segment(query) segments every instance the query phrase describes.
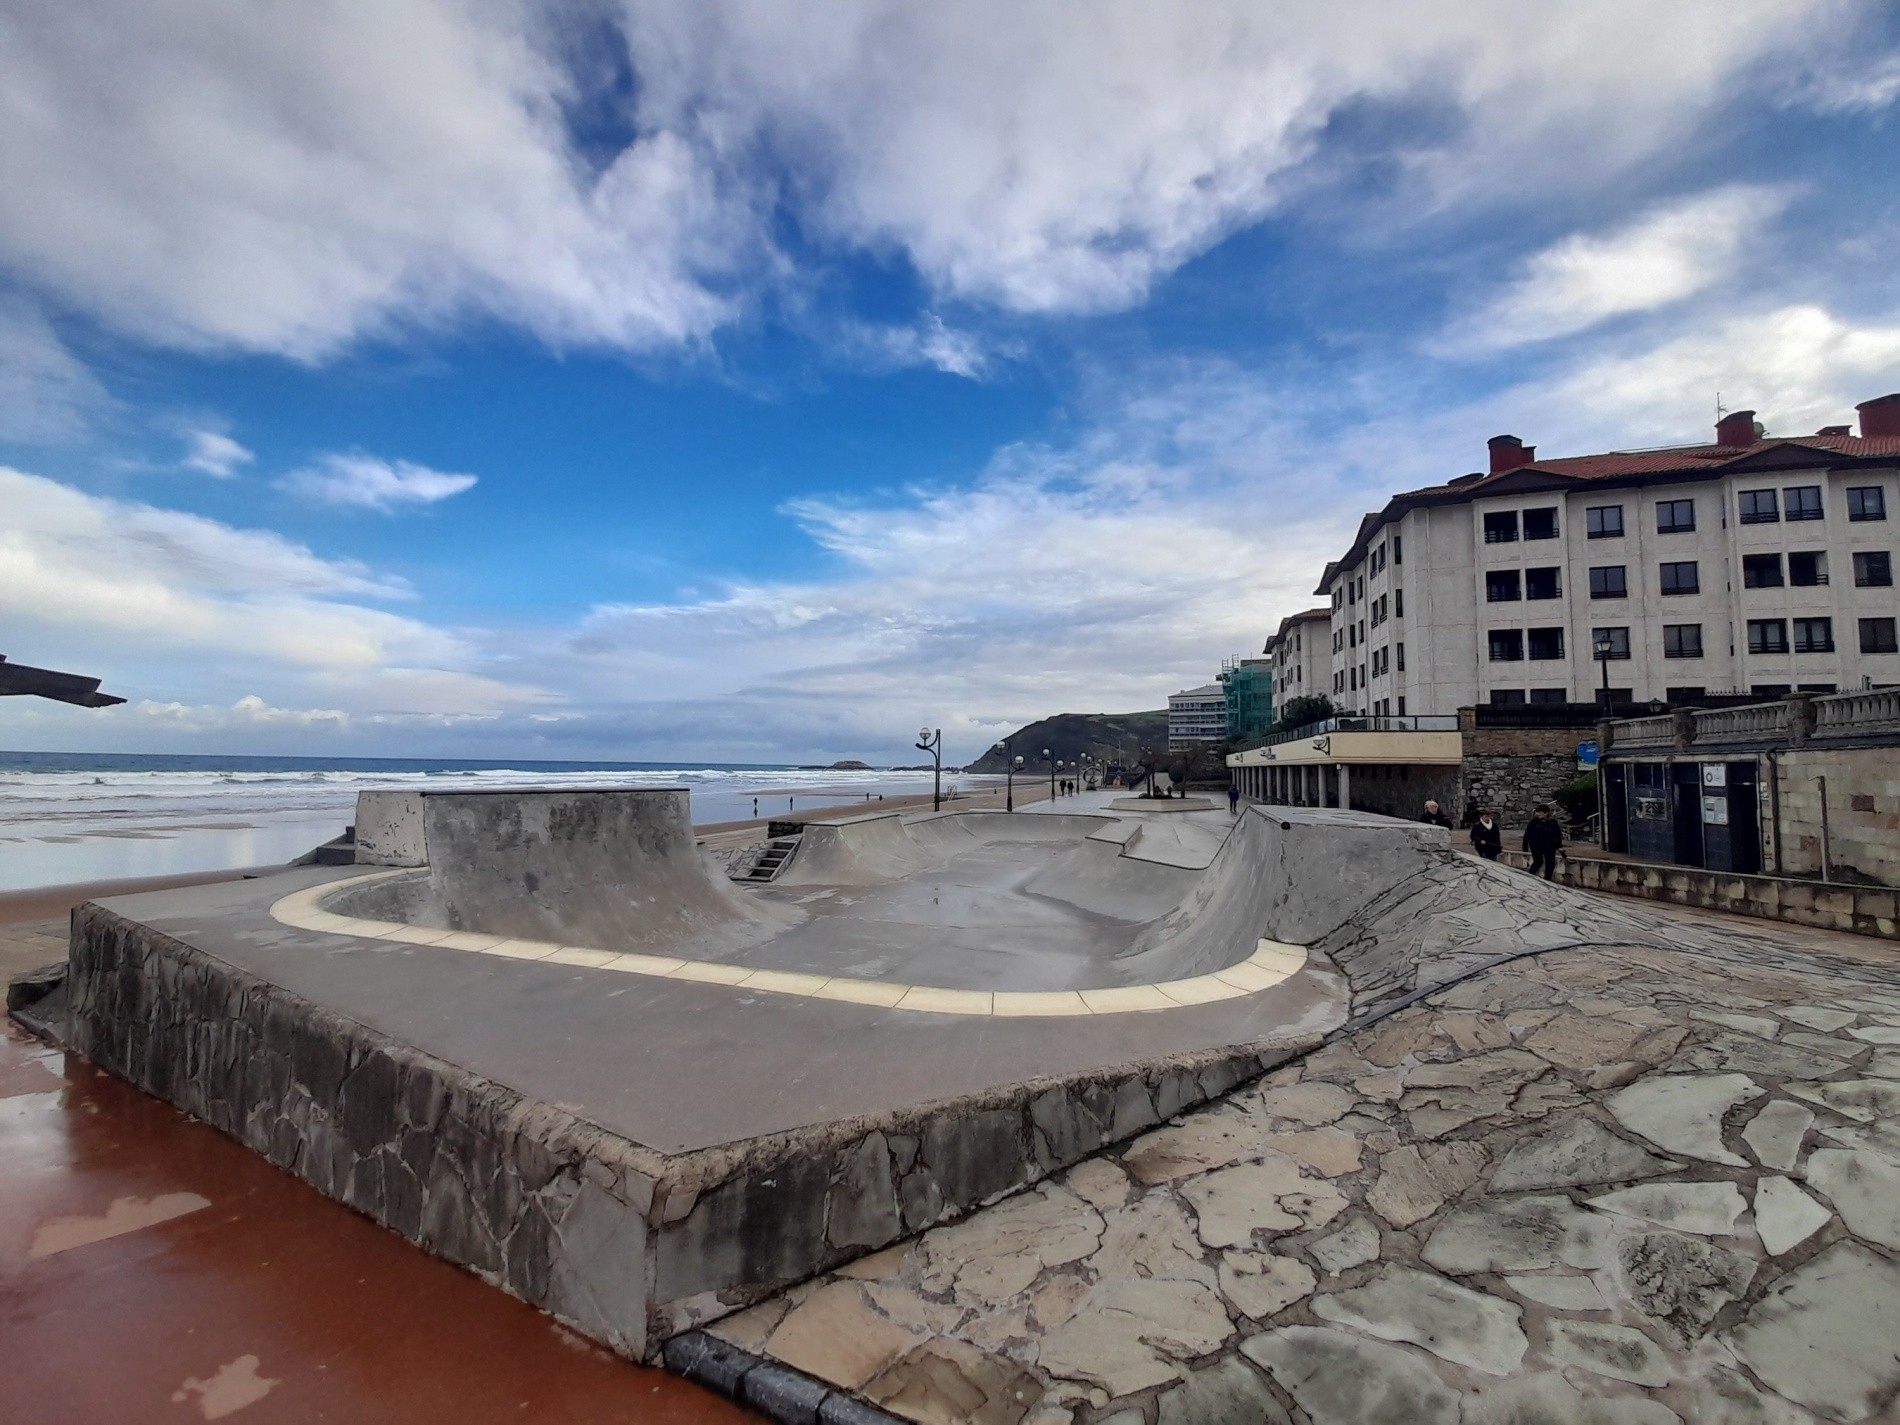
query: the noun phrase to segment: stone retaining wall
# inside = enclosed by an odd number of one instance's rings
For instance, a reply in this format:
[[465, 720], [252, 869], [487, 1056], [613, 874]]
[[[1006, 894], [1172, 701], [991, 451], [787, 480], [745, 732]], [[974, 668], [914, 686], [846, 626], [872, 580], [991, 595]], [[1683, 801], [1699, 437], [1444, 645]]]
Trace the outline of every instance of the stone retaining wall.
[[[1484, 728], [1474, 722], [1461, 728], [1463, 748], [1463, 800], [1494, 811], [1502, 824], [1516, 826], [1528, 821], [1536, 803], [1551, 803], [1555, 791], [1578, 776], [1576, 747], [1595, 734], [1589, 728]], [[1449, 814], [1458, 819], [1463, 804], [1445, 807]], [[1468, 720], [1476, 709], [1464, 709], [1460, 721]]]
[[[1563, 883], [1589, 889], [1883, 938], [1900, 939], [1900, 891], [1887, 888], [1711, 871], [1695, 867], [1607, 860], [1594, 857], [1560, 857], [1557, 876]], [[1529, 860], [1521, 851], [1505, 850], [1502, 858], [1505, 864], [1523, 868]]]
[[644, 1148], [579, 1117], [392, 1040], [150, 927], [89, 903], [75, 911], [69, 963], [70, 1046], [97, 1064], [220, 1129], [316, 1188], [628, 1356], [650, 1360], [667, 1337], [1023, 1187], [1105, 1146], [1151, 1128], [1316, 1045], [1318, 1035], [1277, 1044], [1267, 1053], [1245, 1046], [1006, 1086], [981, 1095], [671, 1156]]

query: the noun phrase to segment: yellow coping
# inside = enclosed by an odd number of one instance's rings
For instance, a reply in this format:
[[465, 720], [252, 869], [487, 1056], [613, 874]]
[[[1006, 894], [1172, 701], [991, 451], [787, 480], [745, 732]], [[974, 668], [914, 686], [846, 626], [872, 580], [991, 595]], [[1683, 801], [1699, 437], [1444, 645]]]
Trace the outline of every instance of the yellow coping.
[[737, 988], [743, 990], [935, 1014], [972, 1017], [1070, 1017], [1155, 1011], [1207, 1004], [1256, 994], [1284, 983], [1307, 964], [1305, 947], [1262, 939], [1248, 960], [1209, 974], [1146, 985], [1063, 991], [972, 991], [764, 969], [734, 964], [600, 949], [471, 932], [460, 932], [339, 916], [321, 909], [321, 899], [342, 888], [407, 873], [395, 870], [315, 886], [285, 896], [271, 906], [270, 915], [281, 924], [312, 931]]

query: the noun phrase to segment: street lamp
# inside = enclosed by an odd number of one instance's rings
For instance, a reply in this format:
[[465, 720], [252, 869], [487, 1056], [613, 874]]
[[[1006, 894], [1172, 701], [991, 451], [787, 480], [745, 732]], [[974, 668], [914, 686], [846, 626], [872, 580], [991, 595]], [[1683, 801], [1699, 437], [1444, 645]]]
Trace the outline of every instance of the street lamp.
[[918, 749], [931, 753], [933, 760], [933, 811], [940, 810], [941, 802], [941, 729], [937, 729], [933, 735], [932, 730], [927, 727], [920, 730], [919, 739], [916, 745]]
[[1610, 629], [1598, 629], [1594, 631], [1594, 656], [1598, 662], [1601, 670], [1601, 690], [1600, 695], [1605, 717], [1609, 716], [1611, 709], [1608, 664], [1613, 648], [1613, 637]]
[[1041, 755], [1049, 767], [1050, 791], [1050, 797], [1053, 803], [1057, 795], [1056, 788], [1056, 775], [1057, 761], [1053, 756], [1052, 749], [1044, 748]]
[[1006, 766], [1006, 811], [1013, 812], [1013, 776], [1024, 764], [1024, 758], [1012, 754], [1010, 741], [1006, 739], [995, 744], [995, 749], [1003, 753]]

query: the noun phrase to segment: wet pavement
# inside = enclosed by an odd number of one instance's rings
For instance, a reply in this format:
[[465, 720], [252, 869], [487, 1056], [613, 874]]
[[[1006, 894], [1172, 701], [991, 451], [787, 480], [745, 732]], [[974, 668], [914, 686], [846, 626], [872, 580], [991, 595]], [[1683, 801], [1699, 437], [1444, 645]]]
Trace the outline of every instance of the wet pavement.
[[643, 1425], [747, 1421], [756, 1417], [657, 1371], [631, 1366], [522, 1304], [322, 1196], [221, 1135], [111, 1077], [8, 1026], [0, 1034], [0, 1418], [12, 1425], [89, 1425], [229, 1419], [241, 1425], [313, 1422], [638, 1422]]

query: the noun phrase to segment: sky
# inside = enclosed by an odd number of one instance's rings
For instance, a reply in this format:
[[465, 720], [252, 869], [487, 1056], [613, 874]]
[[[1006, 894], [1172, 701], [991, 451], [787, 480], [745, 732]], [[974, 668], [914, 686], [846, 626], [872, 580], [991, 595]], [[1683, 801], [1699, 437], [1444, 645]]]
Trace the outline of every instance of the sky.
[[1855, 403], [1900, 389], [1900, 11], [1873, 0], [1445, 0], [1195, 4], [835, 0], [819, 8], [727, 0], [102, 0], [80, 7], [0, 0], [0, 654], [100, 677], [129, 703], [103, 712], [0, 699], [0, 748], [713, 761], [913, 761], [918, 727], [941, 727], [953, 762], [1039, 715], [1149, 708], [1259, 647], [1387, 495], [1483, 467], [1486, 438], [1509, 431], [1549, 455], [1707, 440], [1719, 401], [1786, 435], [1852, 421]]

